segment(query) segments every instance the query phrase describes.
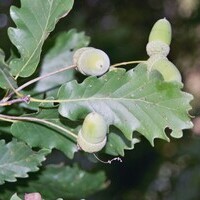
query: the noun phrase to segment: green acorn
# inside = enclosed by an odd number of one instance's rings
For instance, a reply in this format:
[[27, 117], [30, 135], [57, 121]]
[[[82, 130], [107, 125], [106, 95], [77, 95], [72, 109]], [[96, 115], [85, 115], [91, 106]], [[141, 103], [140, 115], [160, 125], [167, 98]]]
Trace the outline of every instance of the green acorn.
[[107, 131], [107, 125], [103, 117], [97, 113], [93, 112], [93, 113], [88, 114], [84, 120], [83, 125], [78, 134], [77, 142], [81, 149], [85, 151], [91, 153], [100, 151], [105, 145], [107, 140], [107, 135], [106, 137]]
[[110, 65], [110, 60], [107, 54], [103, 51], [102, 50], [91, 47], [85, 47], [79, 49], [74, 53], [73, 60], [74, 64], [77, 66], [77, 70], [79, 70], [82, 74], [87, 75], [95, 76], [99, 76], [103, 74], [109, 69]]
[[169, 82], [173, 81], [180, 82], [181, 84], [182, 80], [181, 75], [179, 71], [173, 63], [169, 61], [166, 57], [154, 57], [156, 58], [151, 57], [147, 62], [148, 67], [149, 71], [156, 70], [160, 72], [164, 79], [164, 81]]
[[158, 20], [154, 25], [152, 28], [152, 29], [149, 36], [149, 42], [156, 41], [160, 41], [168, 45], [170, 45], [172, 36], [172, 30], [171, 25], [167, 19], [165, 18]]
[[172, 30], [171, 25], [168, 20], [164, 18], [157, 21], [152, 28], [151, 32], [150, 33], [148, 43], [146, 48], [147, 52], [148, 55], [151, 56], [157, 54], [163, 54], [161, 55], [166, 56], [169, 54], [170, 48], [169, 46], [171, 42], [172, 34]]

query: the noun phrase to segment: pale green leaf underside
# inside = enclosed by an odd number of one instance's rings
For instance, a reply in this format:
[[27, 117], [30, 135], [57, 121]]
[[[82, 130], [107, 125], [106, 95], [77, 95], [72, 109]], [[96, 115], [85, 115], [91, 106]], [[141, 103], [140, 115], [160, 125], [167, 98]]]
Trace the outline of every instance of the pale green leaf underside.
[[[57, 198], [70, 199], [82, 199], [96, 192], [105, 188], [106, 186], [106, 177], [104, 172], [100, 171], [93, 173], [88, 172], [83, 170], [76, 166], [71, 167], [67, 166], [57, 166], [53, 165], [51, 166], [47, 166], [43, 172], [39, 175], [38, 179], [32, 180], [29, 181], [28, 185], [24, 186], [18, 185], [17, 189], [17, 193], [20, 195], [31, 192], [36, 191], [40, 193], [43, 199], [50, 200], [56, 200]], [[9, 190], [2, 194], [4, 198], [10, 194]]]
[[[46, 148], [51, 149], [55, 148], [61, 151], [67, 156], [70, 158], [73, 158], [74, 154], [77, 150], [76, 142], [75, 140], [65, 133], [59, 131], [59, 130], [45, 124], [38, 123], [25, 121], [18, 121], [20, 122], [15, 122], [11, 127], [11, 133], [16, 137], [24, 141], [31, 146], [34, 147]], [[56, 108], [52, 108], [41, 110], [37, 113], [32, 115], [32, 117], [35, 117], [49, 121], [53, 123], [69, 130], [71, 130], [67, 124], [71, 121], [67, 120], [62, 120], [59, 115], [57, 110], [57, 106]]]
[[176, 83], [170, 83], [164, 82], [161, 76], [156, 72], [149, 74], [147, 71], [146, 66], [140, 64], [133, 70], [127, 72], [122, 69], [116, 69], [109, 72], [100, 78], [92, 77], [87, 78], [83, 83], [79, 84], [75, 81], [70, 82], [63, 85], [61, 87], [58, 94], [58, 98], [63, 100], [59, 107], [59, 113], [63, 116], [75, 121], [80, 118], [84, 118], [89, 112], [97, 112], [105, 118], [108, 125], [113, 125], [120, 129], [129, 140], [132, 140], [132, 135], [133, 131], [137, 131], [143, 135], [153, 144], [155, 138], [159, 138], [169, 140], [165, 133], [165, 128], [171, 128], [173, 137], [182, 137], [182, 129], [192, 128], [192, 124], [188, 115], [188, 110], [191, 108], [189, 104], [192, 98], [192, 96], [181, 91], [180, 86]]
[[71, 9], [73, 4], [73, 0], [28, 0], [21, 0], [21, 7], [19, 8], [12, 6], [10, 10], [10, 14], [12, 19], [16, 24], [17, 28], [8, 28], [8, 34], [11, 41], [17, 48], [19, 52], [21, 57], [13, 59], [10, 63], [11, 72], [15, 76], [27, 77], [33, 74], [39, 62], [42, 48], [43, 44], [45, 40], [48, 36], [50, 32], [54, 29], [57, 22], [60, 18], [65, 16]]
[[6, 181], [11, 182], [15, 182], [17, 178], [21, 178], [28, 177], [28, 172], [31, 172], [39, 170], [38, 166], [40, 166], [41, 162], [45, 160], [45, 156], [50, 153], [50, 150], [46, 149], [40, 150], [39, 152], [35, 152], [29, 147], [23, 143], [22, 142], [18, 142], [14, 140], [6, 145], [4, 140], [1, 140], [0, 143], [0, 184], [2, 184]]
[[[39, 75], [44, 75], [49, 73], [60, 69], [64, 67], [72, 65], [72, 58], [74, 51], [75, 50], [82, 47], [87, 46], [89, 42], [89, 38], [82, 32], [79, 33], [75, 30], [70, 30], [70, 31], [62, 33], [56, 37], [55, 45], [48, 51], [43, 60], [41, 64], [41, 74]], [[35, 90], [38, 92], [47, 92], [48, 96], [52, 95], [56, 96], [57, 92], [58, 86], [71, 80], [75, 79], [75, 70], [71, 69], [44, 79], [40, 80], [37, 84]]]

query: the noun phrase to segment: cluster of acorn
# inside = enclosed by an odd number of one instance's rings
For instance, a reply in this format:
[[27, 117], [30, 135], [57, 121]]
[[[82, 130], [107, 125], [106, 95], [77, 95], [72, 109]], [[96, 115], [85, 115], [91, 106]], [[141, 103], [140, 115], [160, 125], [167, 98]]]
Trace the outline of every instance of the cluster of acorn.
[[157, 21], [154, 25], [150, 33], [148, 43], [146, 47], [147, 54], [149, 55], [149, 59], [147, 61], [147, 66], [149, 71], [155, 70], [159, 71], [162, 75], [165, 81], [169, 82], [171, 81], [175, 81], [180, 82], [182, 81], [180, 73], [174, 64], [168, 60], [167, 55], [169, 54], [172, 35], [171, 25], [170, 25], [169, 21], [164, 18]]
[[[172, 34], [171, 27], [170, 23], [164, 18], [157, 21], [154, 25], [150, 33], [148, 43], [146, 47], [147, 54], [149, 55], [149, 59], [146, 62], [148, 71], [156, 70], [160, 72], [164, 80], [168, 82], [172, 81], [181, 82], [181, 77], [180, 73], [174, 64], [168, 60], [167, 56], [169, 53]], [[105, 119], [99, 114], [94, 112], [89, 114], [88, 114], [84, 120], [82, 127], [78, 134], [77, 142], [80, 148], [86, 152], [90, 152], [91, 153], [100, 151], [105, 145], [107, 140], [107, 130], [108, 128]], [[73, 61], [76, 66], [78, 71], [85, 75], [94, 76], [99, 76], [103, 74], [110, 69], [110, 61], [108, 55], [104, 52], [102, 50], [91, 47], [85, 47], [79, 49], [74, 53], [73, 57]]]

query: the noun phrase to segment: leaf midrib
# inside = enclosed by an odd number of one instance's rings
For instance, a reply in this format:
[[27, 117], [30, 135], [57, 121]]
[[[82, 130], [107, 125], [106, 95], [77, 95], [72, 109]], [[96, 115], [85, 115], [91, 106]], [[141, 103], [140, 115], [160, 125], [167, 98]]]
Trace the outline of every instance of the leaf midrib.
[[[89, 101], [102, 100], [102, 101], [106, 100], [121, 101], [119, 100], [126, 101], [140, 101], [140, 102], [156, 106], [167, 109], [172, 110], [177, 110], [172, 108], [171, 108], [163, 106], [164, 105], [161, 105], [158, 103], [151, 102], [140, 99], [123, 98], [119, 97], [120, 98], [99, 98], [95, 97], [97, 98], [90, 98], [74, 99], [67, 99], [59, 100], [61, 104], [62, 103], [67, 103], [83, 101]], [[143, 98], [145, 98], [144, 96]]]

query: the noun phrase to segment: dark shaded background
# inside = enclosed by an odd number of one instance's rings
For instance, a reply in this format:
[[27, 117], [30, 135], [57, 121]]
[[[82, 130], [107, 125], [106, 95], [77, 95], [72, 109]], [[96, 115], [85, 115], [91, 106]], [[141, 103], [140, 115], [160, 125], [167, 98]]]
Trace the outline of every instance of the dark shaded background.
[[[194, 116], [194, 127], [192, 131], [185, 131], [183, 138], [178, 140], [172, 139], [170, 143], [156, 140], [154, 149], [144, 138], [141, 143], [136, 145], [134, 150], [127, 151], [122, 163], [115, 163], [111, 165], [98, 164], [97, 168], [106, 170], [107, 176], [111, 183], [110, 187], [89, 199], [113, 199], [138, 200], [142, 199], [151, 200], [157, 200], [161, 199], [172, 200], [178, 199], [185, 200], [196, 200], [200, 199], [200, 143], [199, 139], [200, 131], [200, 73], [200, 4], [199, 0], [126, 0], [75, 0], [74, 7], [68, 16], [59, 22], [54, 32], [49, 36], [51, 37], [58, 32], [75, 28], [80, 31], [85, 31], [87, 35], [91, 37], [91, 46], [102, 49], [108, 53], [112, 63], [133, 60], [147, 59], [145, 47], [147, 43], [149, 33], [152, 26], [158, 19], [165, 17], [171, 22], [173, 31], [173, 37], [169, 59], [174, 62], [182, 74], [185, 85], [184, 90], [193, 94], [194, 98], [190, 114]], [[11, 4], [18, 4], [20, 1], [8, 0], [0, 0], [0, 46], [6, 53], [12, 47], [7, 36], [7, 28], [13, 25], [9, 15], [9, 8]]]

